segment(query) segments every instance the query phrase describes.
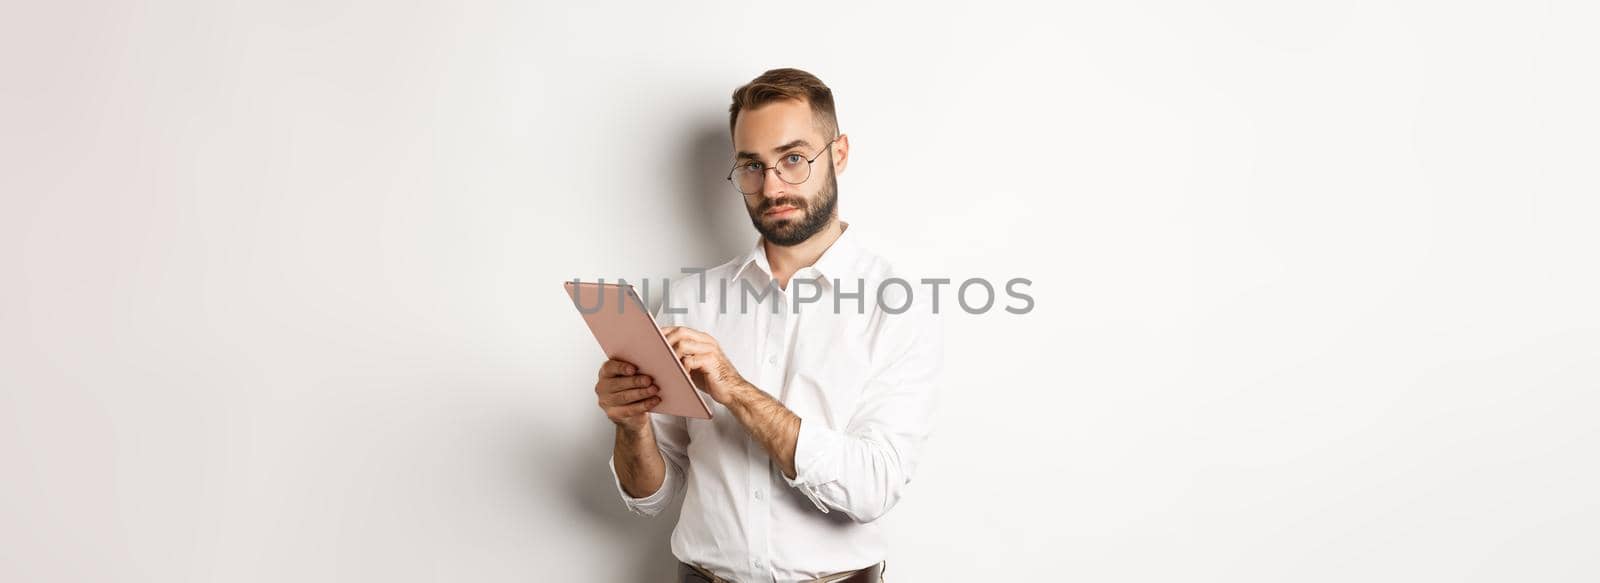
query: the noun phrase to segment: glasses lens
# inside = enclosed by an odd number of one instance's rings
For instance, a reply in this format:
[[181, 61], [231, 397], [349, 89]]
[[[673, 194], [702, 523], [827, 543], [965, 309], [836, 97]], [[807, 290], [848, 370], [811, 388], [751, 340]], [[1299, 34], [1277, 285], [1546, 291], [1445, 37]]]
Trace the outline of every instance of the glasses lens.
[[789, 184], [801, 184], [807, 180], [811, 164], [803, 157], [797, 154], [789, 154], [780, 159], [778, 165], [780, 177]]
[[745, 164], [736, 168], [733, 172], [733, 181], [739, 191], [745, 194], [753, 194], [761, 192], [763, 184], [763, 180], [766, 173], [760, 164]]

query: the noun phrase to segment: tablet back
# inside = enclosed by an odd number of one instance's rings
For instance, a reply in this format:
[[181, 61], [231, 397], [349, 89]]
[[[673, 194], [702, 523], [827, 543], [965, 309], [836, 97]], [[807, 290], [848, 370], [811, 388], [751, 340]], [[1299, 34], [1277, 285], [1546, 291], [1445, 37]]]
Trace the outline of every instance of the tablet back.
[[686, 371], [668, 344], [645, 305], [630, 285], [567, 281], [564, 287], [606, 355], [610, 358], [632, 363], [644, 374], [649, 375], [660, 389], [661, 400], [650, 412], [695, 418], [708, 419], [712, 417], [711, 410], [700, 391], [695, 388]]

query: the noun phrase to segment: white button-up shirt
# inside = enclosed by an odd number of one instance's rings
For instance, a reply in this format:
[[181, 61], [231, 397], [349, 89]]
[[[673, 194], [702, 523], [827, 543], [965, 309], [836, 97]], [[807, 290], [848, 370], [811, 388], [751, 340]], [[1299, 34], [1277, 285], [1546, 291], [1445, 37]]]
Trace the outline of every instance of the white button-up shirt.
[[[760, 240], [744, 255], [720, 266], [673, 281], [657, 315], [658, 325], [683, 325], [713, 335], [737, 370], [755, 386], [777, 399], [802, 419], [795, 454], [796, 479], [790, 480], [726, 407], [707, 398], [714, 412], [710, 420], [651, 414], [651, 424], [666, 465], [664, 485], [645, 498], [629, 497], [613, 474], [618, 493], [631, 511], [644, 516], [655, 516], [681, 491], [686, 497], [670, 543], [674, 555], [732, 581], [798, 581], [870, 566], [886, 559], [887, 544], [878, 521], [904, 495], [932, 427], [943, 345], [942, 326], [916, 279], [897, 274], [884, 259], [861, 247], [856, 227], [848, 227], [813, 266], [796, 271], [785, 290], [777, 287]], [[881, 283], [898, 277], [908, 285]]]

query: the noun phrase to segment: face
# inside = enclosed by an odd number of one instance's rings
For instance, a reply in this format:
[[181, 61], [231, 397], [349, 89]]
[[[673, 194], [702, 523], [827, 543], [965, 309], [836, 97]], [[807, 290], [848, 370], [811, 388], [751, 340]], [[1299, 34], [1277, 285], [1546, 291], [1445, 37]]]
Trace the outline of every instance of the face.
[[842, 135], [829, 147], [829, 137], [816, 124], [808, 103], [800, 101], [779, 101], [739, 112], [733, 135], [736, 164], [759, 162], [768, 168], [778, 166], [786, 159], [804, 166], [806, 160], [816, 157], [807, 179], [800, 184], [789, 184], [770, 170], [766, 173], [761, 192], [744, 196], [745, 204], [754, 226], [768, 242], [782, 246], [792, 246], [805, 241], [825, 228], [835, 219], [837, 200], [837, 175], [847, 167], [848, 139]]

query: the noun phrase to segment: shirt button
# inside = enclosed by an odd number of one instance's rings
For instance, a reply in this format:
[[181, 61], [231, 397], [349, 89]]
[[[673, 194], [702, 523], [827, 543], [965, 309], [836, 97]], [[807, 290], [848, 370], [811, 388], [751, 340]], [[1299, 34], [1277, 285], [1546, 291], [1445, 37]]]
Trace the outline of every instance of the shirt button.
[[777, 359], [776, 355], [769, 356], [767, 360], [769, 364], [775, 364]]
[[754, 495], [757, 500], [761, 500], [763, 498], [763, 494], [761, 490], [755, 490]]
[[754, 566], [759, 569], [763, 568], [763, 563], [761, 560], [757, 559], [754, 562]]

